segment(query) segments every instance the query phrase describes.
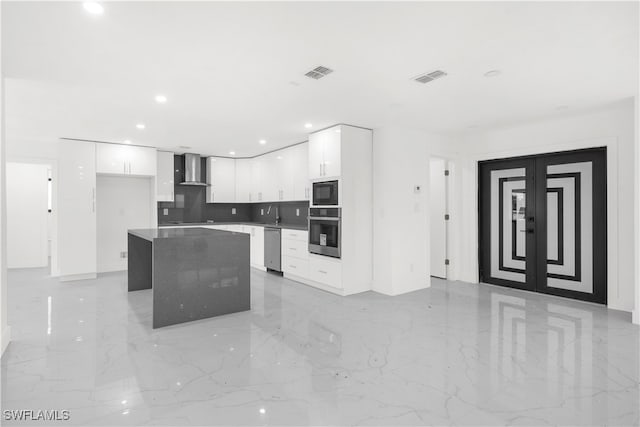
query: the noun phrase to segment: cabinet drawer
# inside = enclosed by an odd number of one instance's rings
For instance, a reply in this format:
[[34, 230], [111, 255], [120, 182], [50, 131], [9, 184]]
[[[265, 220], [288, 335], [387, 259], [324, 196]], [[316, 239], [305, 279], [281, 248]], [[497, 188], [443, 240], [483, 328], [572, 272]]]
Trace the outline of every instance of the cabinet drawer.
[[309, 255], [308, 250], [308, 245], [306, 241], [287, 239], [282, 239], [282, 255], [285, 256], [294, 257], [307, 260]]
[[282, 229], [282, 235], [283, 239], [297, 240], [302, 241], [306, 243], [308, 240], [308, 231], [304, 230]]
[[340, 289], [342, 288], [341, 271], [341, 263], [331, 260], [326, 260], [314, 257], [309, 259], [309, 278], [317, 282], [321, 283]]
[[308, 278], [309, 274], [309, 265], [307, 260], [291, 257], [283, 256], [282, 263], [282, 272], [298, 276], [304, 278]]

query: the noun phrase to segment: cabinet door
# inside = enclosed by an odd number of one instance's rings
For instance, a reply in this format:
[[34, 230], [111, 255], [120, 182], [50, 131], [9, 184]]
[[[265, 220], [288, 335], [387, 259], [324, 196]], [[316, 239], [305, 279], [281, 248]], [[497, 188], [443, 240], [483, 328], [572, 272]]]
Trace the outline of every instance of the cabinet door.
[[261, 156], [262, 162], [262, 172], [261, 176], [262, 182], [262, 201], [272, 202], [280, 200], [280, 181], [279, 183], [280, 175], [279, 169], [282, 156], [278, 155], [279, 151]]
[[59, 269], [62, 280], [67, 276], [96, 274], [97, 270], [96, 205], [96, 147], [94, 143], [75, 141], [65, 141], [59, 143], [59, 173], [58, 196], [58, 243]]
[[295, 200], [294, 183], [294, 179], [296, 164], [297, 146], [293, 146], [279, 151], [279, 176], [278, 178], [280, 186], [280, 200], [285, 201], [290, 201]]
[[341, 126], [337, 126], [323, 131], [325, 134], [323, 149], [323, 156], [322, 177], [339, 177], [341, 174]]
[[325, 134], [326, 130], [321, 132], [317, 132], [309, 136], [308, 149], [308, 176], [310, 180], [321, 178], [323, 177], [324, 151], [325, 141], [326, 137]]
[[250, 264], [253, 266], [263, 268], [264, 266], [264, 228], [257, 226], [250, 226]]
[[252, 202], [258, 202], [263, 200], [262, 195], [263, 190], [262, 173], [263, 165], [264, 163], [263, 156], [262, 156], [251, 159], [251, 196], [250, 198]]
[[170, 152], [160, 151], [157, 154], [157, 166], [156, 189], [157, 201], [165, 201], [174, 202], [174, 153]]
[[97, 143], [99, 144], [95, 144], [95, 161], [96, 165], [95, 169], [96, 173], [105, 174], [117, 174], [121, 175], [128, 174], [128, 154], [125, 150], [126, 146], [116, 144]]
[[207, 157], [207, 182], [209, 185], [206, 189], [206, 199], [207, 203], [220, 202], [235, 202], [235, 159], [223, 158]]
[[293, 193], [292, 200], [309, 200], [310, 195], [309, 172], [309, 167], [308, 156], [309, 146], [307, 142], [296, 146], [292, 147], [291, 157], [292, 169], [292, 179]]
[[155, 148], [134, 146], [123, 146], [123, 150], [128, 161], [128, 175], [147, 176], [155, 176], [157, 172], [157, 153]]
[[236, 176], [235, 174], [236, 181], [236, 202], [251, 202], [251, 184], [252, 180], [251, 171], [251, 161], [248, 159], [236, 159]]

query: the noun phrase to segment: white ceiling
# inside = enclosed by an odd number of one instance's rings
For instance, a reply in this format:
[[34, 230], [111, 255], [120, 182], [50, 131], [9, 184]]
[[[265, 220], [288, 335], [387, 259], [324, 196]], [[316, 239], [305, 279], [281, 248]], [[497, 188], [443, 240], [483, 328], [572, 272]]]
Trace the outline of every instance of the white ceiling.
[[[132, 142], [182, 151], [179, 145], [204, 154], [250, 156], [307, 139], [304, 122], [312, 122], [315, 130], [339, 122], [374, 128], [395, 125], [440, 132], [461, 132], [472, 126], [489, 126], [591, 108], [638, 94], [638, 2], [471, 2], [385, 3], [291, 2], [275, 3], [187, 2], [104, 2], [105, 13], [99, 17], [87, 14], [79, 2], [2, 2], [2, 41], [3, 69], [6, 79], [6, 119], [8, 140], [52, 140], [63, 137]], [[445, 70], [449, 76], [422, 86], [410, 78], [437, 69]], [[318, 65], [325, 65], [336, 71], [318, 82], [303, 74]], [[155, 104], [154, 95], [161, 93], [169, 97], [166, 105]], [[482, 75], [493, 68], [503, 71], [499, 77], [487, 78]], [[147, 125], [143, 132], [134, 127], [139, 121]], [[264, 147], [257, 143], [262, 137], [269, 142]], [[556, 110], [560, 105], [569, 107], [565, 112]]]

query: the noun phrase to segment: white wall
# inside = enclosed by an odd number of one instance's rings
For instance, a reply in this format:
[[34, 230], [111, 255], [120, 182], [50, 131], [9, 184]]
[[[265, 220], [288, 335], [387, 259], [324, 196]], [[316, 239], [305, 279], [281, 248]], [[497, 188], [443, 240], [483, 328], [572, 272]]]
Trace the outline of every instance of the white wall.
[[127, 258], [120, 258], [120, 253], [128, 251], [127, 230], [137, 228], [149, 228], [154, 227], [152, 217], [157, 212], [151, 209], [153, 198], [153, 179], [145, 178], [118, 177], [97, 175], [96, 208], [97, 220], [97, 265], [98, 273], [127, 270]]
[[[7, 285], [6, 262], [6, 220], [5, 169], [6, 159], [5, 150], [6, 146], [5, 109], [5, 79], [3, 73], [2, 59], [0, 54], [0, 355], [4, 352], [9, 343], [11, 331], [7, 321]], [[2, 18], [2, 6], [0, 3], [0, 22]], [[1, 35], [0, 37], [0, 45], [2, 44]]]
[[[390, 295], [396, 295], [430, 286], [429, 207], [429, 157], [434, 154], [442, 154], [446, 157], [451, 151], [447, 139], [441, 136], [420, 131], [396, 128], [382, 128], [374, 130], [373, 147], [373, 166], [374, 252], [374, 273], [373, 290]], [[415, 192], [414, 186], [420, 186], [420, 192]]]
[[463, 214], [461, 253], [462, 258], [460, 275], [461, 281], [478, 282], [477, 234], [477, 161], [481, 160], [601, 146], [607, 146], [608, 212], [608, 307], [631, 312], [634, 305], [634, 270], [636, 262], [634, 243], [634, 173], [634, 144], [635, 106], [632, 98], [601, 109], [574, 115], [566, 115], [555, 118], [530, 122], [518, 125], [468, 133], [459, 137], [460, 151], [464, 153], [459, 160], [462, 170], [462, 181], [458, 189], [462, 204], [460, 209]]
[[7, 162], [6, 167], [7, 237], [7, 268], [21, 268], [44, 267], [48, 266], [48, 216], [47, 207], [48, 185], [48, 174], [49, 166], [42, 164], [35, 164]]

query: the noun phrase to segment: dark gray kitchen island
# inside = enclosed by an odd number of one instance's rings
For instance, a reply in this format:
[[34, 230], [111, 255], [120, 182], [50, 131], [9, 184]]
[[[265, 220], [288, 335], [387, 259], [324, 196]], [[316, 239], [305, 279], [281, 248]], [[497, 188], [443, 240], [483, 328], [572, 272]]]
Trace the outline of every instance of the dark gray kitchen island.
[[250, 310], [250, 243], [248, 234], [202, 228], [163, 228], [158, 229], [140, 229], [128, 230], [128, 291], [151, 289], [152, 293], [153, 316], [152, 327], [157, 328], [246, 310]]

